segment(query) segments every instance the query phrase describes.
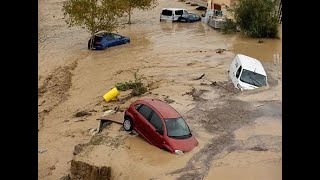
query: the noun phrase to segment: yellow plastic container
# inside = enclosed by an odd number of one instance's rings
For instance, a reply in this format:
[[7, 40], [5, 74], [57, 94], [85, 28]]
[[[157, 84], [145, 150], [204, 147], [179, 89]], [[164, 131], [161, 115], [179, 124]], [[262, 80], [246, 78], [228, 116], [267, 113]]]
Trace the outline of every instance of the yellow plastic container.
[[107, 103], [108, 102], [111, 100], [116, 100], [116, 98], [119, 94], [119, 92], [115, 86], [113, 89], [112, 89], [103, 96], [103, 97]]

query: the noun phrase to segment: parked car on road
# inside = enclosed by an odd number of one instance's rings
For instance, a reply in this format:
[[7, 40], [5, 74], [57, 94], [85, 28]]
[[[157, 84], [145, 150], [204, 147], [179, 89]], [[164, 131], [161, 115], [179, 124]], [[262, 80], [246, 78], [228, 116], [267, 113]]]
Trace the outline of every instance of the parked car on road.
[[99, 32], [94, 35], [94, 39], [90, 38], [88, 41], [88, 50], [89, 48], [90, 50], [92, 45], [92, 49], [98, 50], [102, 50], [106, 48], [123, 44], [130, 43], [130, 38], [123, 36], [122, 36], [118, 34], [105, 32], [103, 31], [104, 32]]
[[166, 103], [162, 101], [155, 99], [139, 99], [131, 104], [125, 112], [124, 118], [123, 127], [126, 131], [130, 131], [135, 130], [145, 139], [151, 144], [159, 148], [167, 150], [172, 153], [180, 154], [192, 150], [198, 143], [194, 136], [191, 132], [188, 125], [180, 114], [176, 110]]
[[179, 22], [192, 22], [201, 21], [201, 17], [199, 15], [192, 13], [190, 13], [186, 16], [188, 17], [182, 18], [180, 18]]
[[265, 71], [260, 61], [254, 58], [240, 54], [237, 54], [232, 62], [230, 66], [229, 75], [234, 85], [237, 89], [246, 90], [254, 89], [259, 87], [266, 86], [268, 85], [267, 80], [267, 76]]
[[179, 8], [163, 8], [161, 13], [160, 14], [160, 21], [166, 20], [167, 21], [179, 21], [177, 20], [182, 18], [180, 17], [185, 17], [189, 14], [188, 13], [185, 9]]
[[201, 17], [193, 13], [188, 13], [185, 9], [179, 8], [163, 8], [161, 13], [160, 16], [160, 21], [164, 21], [163, 20], [167, 21], [178, 22], [191, 22], [200, 21], [201, 19]]

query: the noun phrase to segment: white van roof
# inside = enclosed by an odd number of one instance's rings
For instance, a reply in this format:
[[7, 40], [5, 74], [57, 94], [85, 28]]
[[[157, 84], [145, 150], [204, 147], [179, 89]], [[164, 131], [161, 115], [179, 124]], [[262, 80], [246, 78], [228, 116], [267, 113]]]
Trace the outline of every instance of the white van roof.
[[182, 8], [164, 8], [161, 10], [173, 10], [171, 11], [180, 10], [186, 10]]
[[236, 56], [239, 61], [240, 65], [241, 63], [242, 68], [255, 72], [262, 75], [266, 76], [266, 73], [260, 61], [254, 58], [241, 54], [237, 54]]

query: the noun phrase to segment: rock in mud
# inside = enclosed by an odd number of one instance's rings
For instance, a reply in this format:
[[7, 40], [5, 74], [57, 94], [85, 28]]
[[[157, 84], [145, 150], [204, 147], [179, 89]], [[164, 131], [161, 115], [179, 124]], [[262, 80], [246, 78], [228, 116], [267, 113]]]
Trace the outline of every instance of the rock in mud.
[[80, 161], [72, 160], [71, 163], [71, 179], [84, 180], [110, 180], [111, 176], [111, 167], [107, 166], [98, 167], [98, 166], [93, 165]]

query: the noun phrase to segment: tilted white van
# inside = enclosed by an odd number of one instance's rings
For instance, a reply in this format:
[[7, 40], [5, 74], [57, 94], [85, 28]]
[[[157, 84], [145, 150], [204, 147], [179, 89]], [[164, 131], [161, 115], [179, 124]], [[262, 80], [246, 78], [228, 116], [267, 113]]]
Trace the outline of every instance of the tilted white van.
[[266, 73], [262, 65], [259, 60], [256, 59], [245, 55], [239, 54], [237, 54], [231, 64], [229, 72], [229, 76], [231, 79], [234, 85], [237, 89], [244, 90], [248, 90], [253, 89], [264, 86], [268, 86]]

